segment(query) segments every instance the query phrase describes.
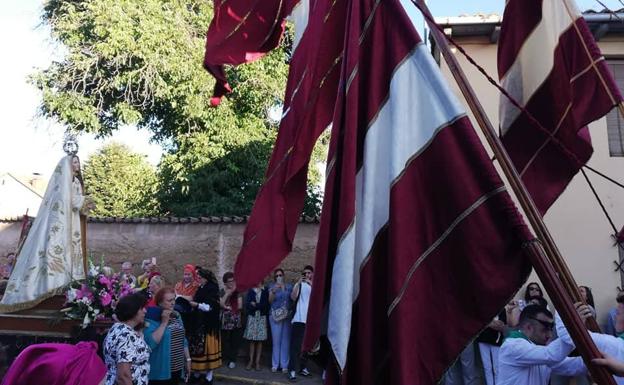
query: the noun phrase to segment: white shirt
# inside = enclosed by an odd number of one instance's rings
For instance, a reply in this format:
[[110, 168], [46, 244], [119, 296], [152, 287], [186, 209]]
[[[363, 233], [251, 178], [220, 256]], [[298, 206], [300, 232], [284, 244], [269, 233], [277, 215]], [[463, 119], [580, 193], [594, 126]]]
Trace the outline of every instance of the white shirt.
[[[624, 361], [624, 340], [621, 338], [612, 336], [612, 335], [590, 332], [591, 337], [599, 351], [615, 358], [620, 361]], [[568, 332], [558, 314], [555, 316], [556, 323], [556, 327], [559, 338], [574, 346], [574, 344]], [[618, 385], [624, 385], [624, 377], [613, 376]]]
[[311, 285], [306, 282], [302, 282], [299, 286], [300, 286], [300, 292], [296, 307], [294, 316], [292, 320], [292, 323], [298, 322], [302, 323], [306, 323], [307, 316], [310, 297], [311, 295]]
[[499, 385], [548, 385], [551, 373], [555, 373], [567, 376], [574, 376], [585, 373], [586, 369], [580, 357], [567, 358], [568, 354], [573, 350], [573, 346], [560, 339], [556, 339], [546, 346], [536, 345], [529, 341], [522, 338], [510, 338], [505, 340], [499, 351]]

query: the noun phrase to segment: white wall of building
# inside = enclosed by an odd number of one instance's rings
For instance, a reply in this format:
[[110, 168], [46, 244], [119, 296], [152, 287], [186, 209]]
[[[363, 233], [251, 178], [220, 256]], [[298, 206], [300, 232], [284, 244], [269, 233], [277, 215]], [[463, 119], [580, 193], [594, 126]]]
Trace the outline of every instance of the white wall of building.
[[[609, 235], [613, 232], [583, 176], [579, 173], [573, 180], [565, 191], [545, 215], [545, 221], [578, 284], [592, 287], [598, 313], [599, 323], [605, 324], [607, 311], [614, 305], [618, 287], [622, 287], [620, 273], [614, 271], [616, 266], [613, 262], [619, 260], [618, 251]], [[624, 183], [624, 157], [610, 157], [608, 149], [606, 119], [604, 118], [589, 125], [595, 151], [588, 165], [619, 181]], [[455, 54], [477, 94], [494, 127], [498, 127], [498, 110], [499, 92], [457, 51]], [[620, 229], [624, 223], [624, 190], [588, 171], [590, 178], [613, 220]], [[483, 38], [471, 38], [460, 43], [476, 61], [493, 77], [497, 80], [496, 61], [496, 45]], [[599, 44], [604, 56], [624, 54], [624, 41], [601, 41]], [[457, 94], [465, 102], [446, 65], [442, 60], [441, 67]], [[477, 124], [473, 117], [473, 124], [478, 131]], [[534, 272], [530, 280], [537, 280]], [[523, 295], [524, 287], [518, 295]]]

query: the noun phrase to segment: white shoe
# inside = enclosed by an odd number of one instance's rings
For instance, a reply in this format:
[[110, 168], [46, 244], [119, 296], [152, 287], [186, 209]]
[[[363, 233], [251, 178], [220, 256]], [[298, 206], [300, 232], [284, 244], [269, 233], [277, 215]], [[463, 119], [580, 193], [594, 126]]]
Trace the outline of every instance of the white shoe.
[[277, 367], [272, 367], [271, 370], [272, 373], [276, 373], [277, 371]]
[[230, 369], [234, 369], [236, 366], [237, 365], [233, 362], [231, 362], [228, 364], [228, 368]]
[[287, 368], [283, 368], [282, 371], [283, 374], [287, 374], [288, 373], [288, 369]]

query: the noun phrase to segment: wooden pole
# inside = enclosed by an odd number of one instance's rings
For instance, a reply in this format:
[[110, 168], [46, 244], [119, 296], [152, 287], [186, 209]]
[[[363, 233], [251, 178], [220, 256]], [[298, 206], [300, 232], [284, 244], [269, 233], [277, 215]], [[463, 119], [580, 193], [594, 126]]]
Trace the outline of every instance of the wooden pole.
[[591, 365], [591, 359], [601, 357], [587, 330], [577, 314], [569, 294], [576, 296], [575, 301], [580, 299], [578, 288], [542, 219], [540, 214], [503, 146], [469, 82], [450, 49], [446, 39], [438, 29], [428, 8], [423, 0], [411, 0], [422, 12], [434, 38], [457, 83], [472, 111], [482, 131], [510, 184], [539, 240], [528, 244], [529, 256], [535, 269], [551, 298], [578, 349], [586, 363], [594, 380], [601, 385], [614, 385], [615, 381], [609, 372], [604, 368]]

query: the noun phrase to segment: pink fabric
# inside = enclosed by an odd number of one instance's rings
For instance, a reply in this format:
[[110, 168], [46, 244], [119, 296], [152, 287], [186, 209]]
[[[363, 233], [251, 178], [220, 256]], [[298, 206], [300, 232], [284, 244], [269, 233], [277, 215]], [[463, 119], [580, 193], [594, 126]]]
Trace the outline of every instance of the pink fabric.
[[55, 343], [50, 343], [31, 345], [21, 352], [9, 369], [1, 385], [38, 385], [44, 383], [48, 385], [98, 385], [104, 378], [106, 374], [106, 366], [97, 354], [98, 345], [94, 342], [81, 342], [75, 345]]

